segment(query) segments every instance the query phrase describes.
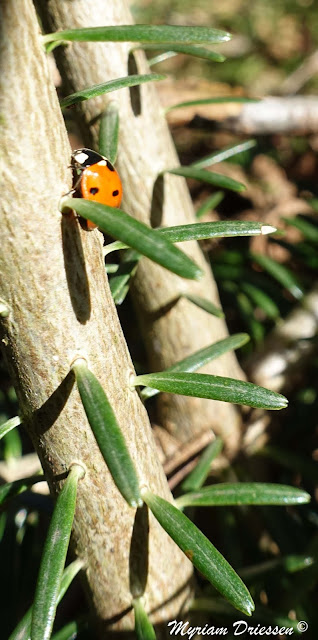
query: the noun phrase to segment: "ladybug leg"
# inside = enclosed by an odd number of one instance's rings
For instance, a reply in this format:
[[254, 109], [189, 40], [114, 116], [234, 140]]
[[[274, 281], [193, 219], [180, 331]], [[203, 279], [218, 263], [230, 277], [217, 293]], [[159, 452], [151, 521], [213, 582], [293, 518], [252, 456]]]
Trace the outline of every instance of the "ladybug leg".
[[[77, 193], [80, 197], [81, 196], [80, 187], [79, 189], [82, 175], [82, 171], [80, 174], [80, 175], [73, 174], [73, 186], [65, 195], [64, 193], [65, 196], [72, 195]], [[72, 168], [74, 172], [74, 166], [70, 164], [68, 168]]]
[[74, 194], [75, 192], [76, 194], [76, 190], [77, 189], [73, 188], [71, 189], [67, 192], [64, 195], [63, 193], [63, 197], [69, 196]]
[[65, 194], [64, 194], [65, 196], [72, 195], [76, 193], [80, 196], [81, 196], [80, 188], [81, 176], [80, 174], [75, 181], [73, 179], [73, 187]]

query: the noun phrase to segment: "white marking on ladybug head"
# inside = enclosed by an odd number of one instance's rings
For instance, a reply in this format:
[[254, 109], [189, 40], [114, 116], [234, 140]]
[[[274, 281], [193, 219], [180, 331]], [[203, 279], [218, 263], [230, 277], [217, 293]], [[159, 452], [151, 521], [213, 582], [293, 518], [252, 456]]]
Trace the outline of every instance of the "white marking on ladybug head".
[[102, 160], [98, 162], [97, 165], [102, 166], [106, 166], [107, 164], [106, 160]]
[[75, 154], [74, 157], [75, 161], [80, 164], [84, 164], [86, 160], [87, 160], [89, 156], [84, 152], [80, 151], [80, 152]]

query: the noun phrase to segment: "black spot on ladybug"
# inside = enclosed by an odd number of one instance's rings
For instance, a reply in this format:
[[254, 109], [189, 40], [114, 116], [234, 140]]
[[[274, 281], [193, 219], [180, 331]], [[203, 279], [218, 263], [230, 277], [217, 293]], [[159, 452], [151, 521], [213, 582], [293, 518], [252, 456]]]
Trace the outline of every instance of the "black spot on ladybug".
[[114, 190], [112, 193], [112, 197], [113, 195], [114, 197], [118, 195], [119, 193], [119, 191], [118, 190]]
[[91, 189], [90, 187], [90, 192], [92, 195], [96, 195], [99, 191], [100, 190], [96, 187], [92, 187]]

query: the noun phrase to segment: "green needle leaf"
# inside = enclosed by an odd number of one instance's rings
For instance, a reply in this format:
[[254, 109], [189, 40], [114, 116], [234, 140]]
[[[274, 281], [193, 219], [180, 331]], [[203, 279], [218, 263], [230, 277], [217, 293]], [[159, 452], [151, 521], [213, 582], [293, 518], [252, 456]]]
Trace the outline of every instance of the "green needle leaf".
[[166, 77], [161, 74], [148, 74], [144, 75], [135, 75], [127, 76], [95, 85], [72, 94], [63, 99], [60, 104], [62, 109], [78, 103], [104, 94], [110, 92], [124, 88], [131, 87], [150, 81], [158, 81], [163, 79]]
[[179, 167], [170, 169], [166, 169], [165, 172], [176, 175], [182, 176], [186, 178], [191, 178], [200, 181], [222, 188], [226, 188], [236, 192], [241, 192], [246, 189], [245, 185], [234, 180], [233, 179], [218, 173], [211, 172], [204, 169], [200, 169], [192, 166], [188, 166], [186, 167]]
[[[186, 45], [149, 44], [144, 44], [142, 48], [145, 50], [149, 50], [164, 51], [173, 52], [177, 54], [182, 54], [189, 55], [214, 62], [222, 62], [226, 59], [224, 55], [215, 52], [201, 47], [196, 46]], [[154, 63], [152, 60], [152, 66]]]
[[238, 333], [223, 339], [190, 355], [170, 367], [165, 371], [178, 372], [193, 372], [202, 367], [210, 361], [219, 357], [229, 351], [238, 349], [248, 342], [250, 338], [247, 333]]
[[274, 301], [261, 289], [253, 284], [248, 282], [241, 282], [241, 288], [258, 307], [263, 310], [267, 317], [273, 320], [275, 320], [280, 316], [280, 312], [278, 307]]
[[267, 234], [276, 230], [274, 227], [254, 221], [249, 222], [241, 221], [226, 221], [222, 222], [206, 222], [168, 227], [157, 228], [156, 232], [168, 239], [171, 243], [214, 238], [248, 236], [255, 236]]
[[302, 504], [310, 502], [310, 495], [305, 491], [286, 485], [263, 483], [221, 483], [215, 485], [204, 487], [194, 493], [190, 493], [183, 495], [176, 499], [176, 503], [178, 507], [182, 508], [190, 506], [218, 506], [241, 505], [281, 505]]
[[201, 169], [226, 160], [234, 156], [247, 151], [256, 146], [257, 142], [254, 140], [250, 140], [234, 146], [231, 146], [220, 151], [214, 153], [191, 164], [191, 167], [201, 168]]
[[254, 307], [247, 296], [241, 292], [236, 295], [236, 300], [240, 313], [248, 327], [249, 332], [253, 339], [257, 342], [263, 340], [264, 334], [264, 327], [262, 323], [258, 321], [254, 315]]
[[[210, 345], [190, 355], [166, 369], [166, 371], [177, 372], [193, 372], [202, 367], [206, 364], [227, 352], [239, 348], [248, 342], [250, 338], [249, 338], [248, 334], [242, 333], [235, 334]], [[143, 399], [157, 395], [159, 391], [150, 387], [146, 387], [141, 390], [140, 394]]]
[[129, 248], [128, 247], [125, 243], [119, 241], [116, 241], [112, 242], [103, 247], [103, 253], [104, 257], [105, 257], [111, 253], [111, 252], [120, 250], [125, 249]]
[[83, 217], [92, 221], [108, 234], [123, 242], [155, 262], [182, 277], [192, 279], [198, 279], [202, 274], [201, 269], [187, 256], [163, 237], [160, 237], [156, 231], [148, 227], [121, 210], [101, 204], [93, 202], [80, 198], [71, 198], [65, 197], [62, 202], [62, 207], [68, 209], [73, 209]]
[[74, 640], [77, 638], [80, 631], [80, 626], [78, 622], [73, 620], [66, 625], [55, 634], [52, 636], [51, 640]]
[[156, 636], [154, 628], [143, 606], [142, 599], [138, 598], [133, 600], [133, 605], [135, 616], [135, 631], [137, 640], [155, 640]]
[[115, 275], [112, 276], [109, 281], [110, 288], [113, 299], [116, 305], [120, 305], [123, 301], [129, 288], [129, 280], [134, 274], [137, 268], [138, 264], [138, 260], [134, 260], [121, 263], [118, 270]]
[[140, 385], [149, 386], [164, 392], [188, 396], [199, 397], [246, 405], [251, 407], [275, 410], [286, 408], [288, 402], [285, 397], [277, 393], [251, 383], [224, 377], [204, 374], [165, 372], [161, 372], [136, 376], [135, 380], [133, 384]]
[[200, 99], [178, 103], [170, 106], [165, 109], [166, 113], [170, 111], [175, 109], [191, 107], [196, 106], [202, 106], [211, 104], [234, 103], [241, 103], [258, 102], [258, 100], [244, 97], [227, 97], [221, 96], [223, 97], [208, 98], [204, 99]]
[[270, 275], [278, 282], [289, 291], [294, 298], [298, 299], [302, 298], [303, 294], [302, 288], [300, 287], [299, 283], [291, 271], [281, 264], [277, 263], [276, 261], [265, 255], [252, 253], [251, 258], [265, 270]]
[[115, 164], [117, 156], [119, 125], [119, 110], [118, 103], [114, 101], [110, 101], [100, 120], [99, 139], [99, 153], [109, 159], [112, 164]]
[[224, 194], [225, 195], [223, 191], [218, 191], [214, 193], [203, 202], [196, 212], [196, 217], [198, 220], [202, 217], [208, 212], [214, 210], [220, 203], [224, 198]]
[[234, 607], [247, 615], [251, 615], [254, 609], [254, 603], [248, 591], [243, 582], [221, 554], [195, 525], [181, 512], [174, 506], [160, 497], [145, 490], [142, 494], [144, 500], [160, 524], [195, 566]]
[[157, 55], [152, 58], [149, 58], [147, 62], [148, 62], [149, 67], [151, 67], [172, 57], [178, 56], [177, 52], [170, 50], [167, 51], [166, 48], [170, 46], [166, 44], [165, 49], [162, 53]]
[[245, 581], [255, 581], [256, 578], [262, 577], [268, 573], [273, 571], [282, 566], [285, 572], [293, 573], [301, 571], [315, 563], [314, 558], [308, 555], [289, 555], [265, 561], [242, 569], [241, 574], [244, 578]]
[[15, 416], [4, 423], [0, 426], [0, 440], [8, 433], [13, 429], [20, 425], [21, 423], [19, 416]]
[[165, 25], [158, 25], [138, 24], [136, 25], [102, 26], [60, 31], [43, 36], [44, 45], [53, 41], [96, 41], [133, 42], [167, 44], [214, 44], [230, 40], [230, 34], [226, 32], [207, 27], [196, 27]]
[[199, 296], [191, 294], [183, 294], [183, 297], [187, 299], [195, 305], [210, 314], [215, 316], [219, 318], [224, 318], [224, 312], [210, 301]]
[[72, 368], [75, 374], [77, 385], [86, 415], [99, 447], [115, 483], [119, 491], [130, 506], [135, 508], [142, 505], [142, 501], [140, 495], [138, 478], [123, 435], [117, 422], [116, 416], [100, 383], [82, 360], [78, 360], [74, 363]]
[[309, 221], [300, 216], [296, 216], [298, 217], [288, 218], [284, 217], [282, 218], [287, 225], [292, 226], [300, 230], [306, 239], [315, 244], [318, 244], [318, 230], [317, 226], [313, 224]]
[[[64, 570], [61, 582], [57, 599], [57, 605], [61, 601], [69, 587], [71, 583], [77, 574], [83, 567], [83, 560], [78, 559], [73, 562]], [[10, 636], [9, 640], [30, 640], [32, 612], [32, 606], [31, 606]]]
[[[153, 230], [171, 243], [228, 237], [236, 237], [266, 235], [277, 230], [276, 228], [269, 225], [265, 225], [255, 221], [248, 222], [242, 221], [226, 221], [222, 222], [208, 222], [157, 228]], [[104, 248], [104, 256], [112, 251], [127, 248], [124, 243], [114, 242]]]
[[6, 500], [15, 496], [21, 493], [26, 490], [31, 486], [39, 482], [43, 482], [45, 479], [43, 475], [42, 476], [36, 475], [10, 482], [0, 486], [0, 505], [2, 505]]
[[[189, 491], [193, 491], [201, 488], [208, 476], [211, 466], [212, 461], [219, 455], [223, 447], [223, 440], [217, 436], [214, 441], [209, 444], [204, 451], [195, 467], [186, 478], [181, 485], [182, 492]], [[179, 506], [178, 499], [174, 502]]]
[[53, 626], [58, 597], [72, 526], [76, 504], [76, 497], [78, 480], [83, 474], [83, 467], [74, 464], [57, 499], [50, 525], [41, 561], [32, 611], [31, 634], [31, 640], [49, 640]]

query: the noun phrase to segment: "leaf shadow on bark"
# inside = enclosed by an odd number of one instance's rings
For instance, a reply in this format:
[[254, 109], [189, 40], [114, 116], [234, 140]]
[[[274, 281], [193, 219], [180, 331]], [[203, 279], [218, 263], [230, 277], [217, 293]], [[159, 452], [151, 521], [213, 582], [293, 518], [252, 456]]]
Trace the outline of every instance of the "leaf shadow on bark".
[[62, 228], [62, 237], [64, 264], [68, 288], [72, 305], [76, 318], [81, 324], [85, 324], [89, 320], [91, 312], [91, 306], [89, 285], [80, 233], [77, 219], [72, 215], [63, 215], [61, 224]]
[[154, 183], [151, 203], [150, 220], [151, 227], [154, 228], [161, 226], [163, 215], [164, 193], [164, 176], [161, 174], [159, 174]]

